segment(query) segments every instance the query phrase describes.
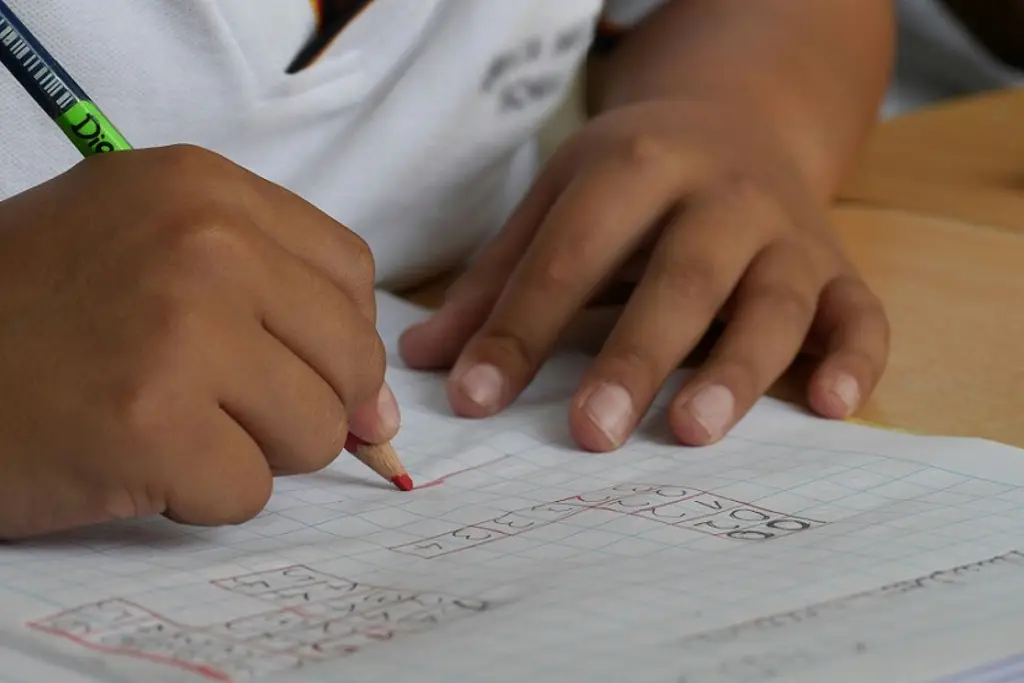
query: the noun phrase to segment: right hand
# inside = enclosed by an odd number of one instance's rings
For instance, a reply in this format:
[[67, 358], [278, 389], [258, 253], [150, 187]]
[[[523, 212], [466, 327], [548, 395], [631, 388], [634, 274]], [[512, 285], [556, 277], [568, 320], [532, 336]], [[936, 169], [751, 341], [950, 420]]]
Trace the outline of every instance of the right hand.
[[321, 470], [341, 452], [349, 431], [370, 443], [390, 440], [398, 429], [398, 409], [384, 382], [384, 348], [375, 330], [373, 257], [361, 239], [302, 199], [214, 154], [187, 145], [93, 156], [57, 178], [0, 203], [0, 538], [19, 538], [122, 518], [162, 514], [183, 524], [214, 525], [242, 523], [263, 509], [272, 491], [272, 476]]

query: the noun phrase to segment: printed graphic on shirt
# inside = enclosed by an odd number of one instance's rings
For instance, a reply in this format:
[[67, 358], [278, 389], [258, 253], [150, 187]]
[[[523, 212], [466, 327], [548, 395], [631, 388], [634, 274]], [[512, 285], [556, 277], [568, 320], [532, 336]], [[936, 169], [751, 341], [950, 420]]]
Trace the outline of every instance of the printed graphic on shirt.
[[[534, 34], [499, 52], [489, 63], [482, 81], [481, 91], [495, 99], [497, 110], [503, 114], [517, 113], [539, 109], [564, 92], [581, 56], [589, 50], [599, 54], [611, 51], [625, 34], [657, 8], [665, 4], [665, 0], [603, 0], [600, 4], [602, 10], [595, 23], [593, 15], [582, 21], [576, 20], [542, 34]], [[551, 9], [551, 17], [557, 17], [560, 11]]]
[[566, 63], [577, 59], [591, 41], [593, 33], [593, 21], [585, 21], [572, 24], [550, 34], [530, 36], [517, 44], [500, 52], [491, 60], [481, 83], [481, 91], [496, 98], [498, 110], [503, 113], [519, 112], [537, 106], [541, 106], [563, 92], [574, 71], [566, 68]]
[[312, 65], [344, 30], [374, 0], [310, 0], [316, 19], [315, 31], [285, 71], [289, 74], [295, 74]]

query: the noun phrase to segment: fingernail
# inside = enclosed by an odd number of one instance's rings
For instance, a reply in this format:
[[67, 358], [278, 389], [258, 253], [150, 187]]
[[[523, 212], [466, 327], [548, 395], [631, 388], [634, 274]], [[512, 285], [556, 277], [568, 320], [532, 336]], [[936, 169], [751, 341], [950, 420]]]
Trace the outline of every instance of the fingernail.
[[712, 441], [718, 441], [723, 437], [732, 419], [735, 406], [735, 398], [729, 389], [721, 385], [711, 385], [701, 390], [690, 402], [688, 408], [690, 413], [706, 432]]
[[853, 413], [858, 407], [860, 400], [860, 390], [859, 385], [856, 379], [850, 375], [846, 374], [841, 374], [835, 380], [832, 387], [832, 392], [844, 406], [847, 416]]
[[388, 432], [397, 431], [400, 425], [401, 417], [397, 401], [392, 391], [385, 382], [380, 391], [378, 397], [378, 412], [381, 423], [382, 429]]
[[583, 409], [594, 424], [609, 440], [616, 447], [620, 446], [625, 440], [632, 420], [633, 408], [632, 397], [624, 387], [616, 384], [604, 384], [595, 390], [586, 400]]
[[501, 398], [504, 382], [503, 374], [496, 366], [488, 364], [478, 364], [463, 374], [459, 382], [463, 392], [468, 398], [479, 406], [492, 409], [497, 408]]

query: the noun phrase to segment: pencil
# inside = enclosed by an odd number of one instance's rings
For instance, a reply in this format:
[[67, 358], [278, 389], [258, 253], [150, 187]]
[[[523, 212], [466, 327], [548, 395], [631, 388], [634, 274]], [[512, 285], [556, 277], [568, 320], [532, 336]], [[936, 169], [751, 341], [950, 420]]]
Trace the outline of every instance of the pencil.
[[132, 149], [130, 144], [72, 77], [63, 68], [24, 25], [4, 1], [0, 0], [0, 61], [48, 116], [52, 119], [83, 156]]
[[[25, 90], [85, 157], [111, 152], [132, 150], [132, 146], [81, 87], [20, 20], [4, 0], [0, 0], [0, 61]], [[412, 490], [413, 483], [391, 444], [368, 444], [356, 439], [350, 440], [351, 448], [346, 447], [355, 457], [403, 491]]]
[[411, 491], [414, 487], [413, 482], [392, 445], [388, 443], [380, 444], [369, 444], [355, 436], [350, 434], [346, 442], [345, 449], [351, 453], [364, 464], [380, 476], [394, 485], [402, 491]]

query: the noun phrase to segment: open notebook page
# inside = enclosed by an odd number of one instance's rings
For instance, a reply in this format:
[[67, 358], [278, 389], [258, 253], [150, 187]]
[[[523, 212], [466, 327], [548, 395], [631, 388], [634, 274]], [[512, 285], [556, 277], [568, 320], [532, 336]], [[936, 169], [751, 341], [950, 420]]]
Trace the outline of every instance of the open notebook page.
[[[159, 519], [122, 522], [0, 548], [0, 681], [294, 682], [629, 681], [638, 683], [792, 681], [934, 681], [1017, 654], [1024, 614], [1024, 452], [980, 440], [926, 438], [819, 420], [779, 402], [764, 399], [723, 443], [707, 449], [680, 448], [669, 440], [659, 404], [628, 446], [612, 454], [583, 454], [569, 440], [565, 408], [586, 360], [566, 354], [548, 364], [522, 399], [508, 412], [487, 421], [456, 420], [447, 409], [441, 376], [408, 372], [393, 355], [388, 377], [403, 407], [404, 427], [395, 443], [420, 488], [410, 493], [396, 492], [348, 455], [316, 475], [279, 480], [267, 510], [252, 522], [233, 528], [193, 529]], [[393, 350], [397, 332], [422, 313], [385, 295], [380, 302], [381, 331]], [[993, 666], [954, 680], [984, 680]]]

